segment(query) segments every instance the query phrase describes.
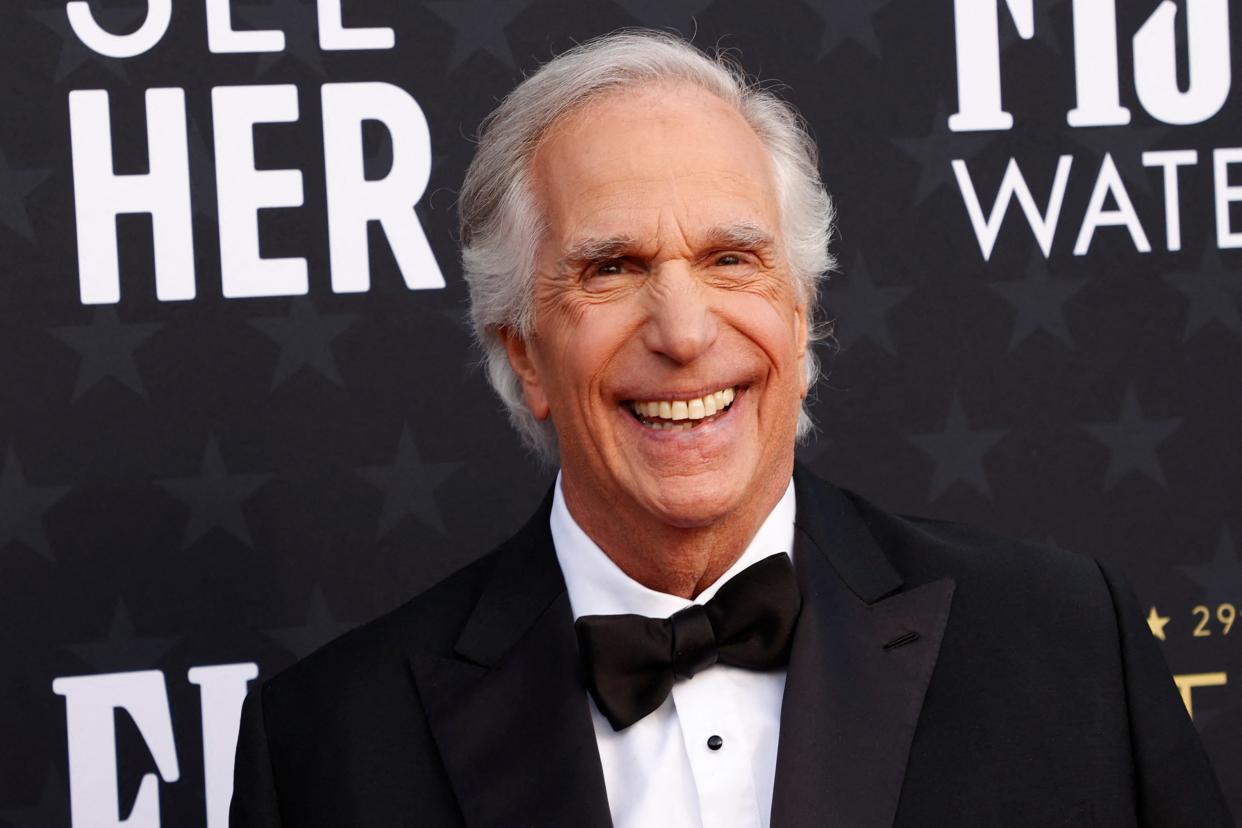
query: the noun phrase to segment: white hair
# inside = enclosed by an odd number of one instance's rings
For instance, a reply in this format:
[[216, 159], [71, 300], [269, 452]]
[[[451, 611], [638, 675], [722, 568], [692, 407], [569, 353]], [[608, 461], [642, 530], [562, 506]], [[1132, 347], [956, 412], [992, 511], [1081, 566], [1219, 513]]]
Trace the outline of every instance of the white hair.
[[[527, 408], [520, 381], [509, 362], [499, 331], [505, 328], [528, 340], [533, 330], [535, 261], [544, 226], [533, 194], [530, 163], [542, 139], [557, 121], [600, 95], [634, 86], [672, 82], [689, 83], [721, 98], [743, 116], [771, 155], [785, 253], [797, 294], [807, 309], [809, 337], [805, 362], [807, 389], [814, 385], [820, 369], [813, 341], [831, 335], [831, 324], [822, 329], [815, 321], [817, 285], [836, 264], [828, 249], [833, 232], [834, 208], [818, 172], [818, 151], [804, 120], [791, 105], [749, 78], [739, 64], [723, 52], [711, 57], [678, 36], [656, 31], [628, 29], [592, 39], [556, 57], [521, 82], [481, 124], [475, 156], [467, 170], [459, 200], [463, 270], [468, 286], [474, 332], [483, 351], [488, 380], [508, 410], [509, 417], [526, 444], [545, 460], [553, 462], [558, 452], [552, 421], [539, 422]], [[803, 404], [796, 432], [801, 440], [814, 428]]]

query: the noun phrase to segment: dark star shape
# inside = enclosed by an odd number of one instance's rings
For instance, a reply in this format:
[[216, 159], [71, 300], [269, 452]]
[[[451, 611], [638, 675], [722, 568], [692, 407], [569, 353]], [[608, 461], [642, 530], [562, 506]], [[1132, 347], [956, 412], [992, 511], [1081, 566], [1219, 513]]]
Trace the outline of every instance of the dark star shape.
[[874, 15], [891, 0], [802, 0], [803, 4], [812, 10], [824, 23], [817, 60], [821, 60], [845, 42], [851, 39], [876, 56], [880, 57], [880, 46], [872, 20]]
[[308, 655], [351, 629], [354, 625], [337, 622], [330, 613], [321, 586], [315, 585], [308, 603], [305, 624], [298, 627], [278, 628], [267, 631], [267, 635], [276, 640], [299, 659]]
[[994, 137], [993, 133], [972, 132], [956, 133], [949, 130], [947, 124], [948, 114], [943, 99], [937, 101], [937, 107], [928, 133], [921, 137], [897, 138], [892, 139], [902, 152], [919, 162], [920, 170], [913, 205], [918, 206], [929, 196], [947, 184], [956, 185], [950, 161], [957, 159], [969, 160], [979, 153]]
[[92, 642], [67, 645], [67, 649], [76, 655], [96, 672], [105, 673], [154, 668], [162, 656], [177, 642], [176, 638], [139, 637], [136, 633], [123, 598], [118, 598], [106, 639]]
[[288, 317], [270, 317], [253, 319], [250, 323], [264, 332], [281, 347], [272, 382], [273, 389], [303, 366], [308, 366], [339, 386], [343, 383], [331, 349], [331, 342], [356, 320], [358, 314], [318, 314], [311, 300], [305, 297], [291, 299]]
[[1082, 426], [1107, 447], [1110, 453], [1109, 463], [1105, 474], [1104, 491], [1108, 491], [1129, 472], [1137, 471], [1162, 486], [1167, 486], [1156, 449], [1182, 423], [1180, 418], [1157, 420], [1146, 418], [1137, 400], [1133, 383], [1127, 386], [1118, 419], [1115, 423], [1089, 424]]
[[1045, 260], [1037, 251], [1033, 251], [1023, 279], [989, 283], [988, 287], [1004, 299], [1015, 311], [1013, 331], [1008, 345], [1011, 350], [1035, 331], [1042, 330], [1059, 340], [1070, 349], [1074, 347], [1063, 312], [1063, 305], [1088, 283], [1086, 278], [1077, 278], [1052, 280]]
[[1214, 555], [1211, 559], [1203, 563], [1179, 565], [1175, 567], [1197, 584], [1203, 590], [1204, 602], [1214, 608], [1221, 603], [1238, 603], [1242, 598], [1242, 563], [1239, 559], [1228, 526], [1222, 526]]
[[712, 4], [713, 0], [688, 0], [684, 2], [671, 3], [666, 0], [614, 0], [625, 12], [639, 24], [646, 27], [658, 29], [680, 29], [684, 27], [693, 28], [694, 18]]
[[1239, 302], [1242, 295], [1242, 274], [1226, 271], [1222, 266], [1214, 244], [1209, 244], [1197, 272], [1168, 274], [1163, 277], [1167, 282], [1186, 296], [1188, 300], [1187, 318], [1183, 341], [1187, 340], [1205, 326], [1214, 320], [1235, 333], [1242, 334], [1242, 316], [1239, 311]]
[[[70, 25], [65, 5], [61, 4], [52, 8], [35, 9], [28, 12], [33, 18], [56, 34], [61, 40], [61, 47], [54, 77], [54, 82], [59, 83], [87, 61], [98, 64], [124, 81], [128, 82], [123, 59], [113, 58], [97, 53], [82, 42]], [[146, 9], [133, 7], [103, 8], [97, 3], [91, 3], [91, 14], [103, 29], [112, 32], [125, 32], [134, 30], [146, 16]]]
[[511, 70], [516, 70], [516, 63], [504, 28], [530, 5], [530, 0], [433, 0], [423, 4], [454, 29], [454, 45], [449, 64], [450, 71], [455, 70], [477, 52], [484, 51]]
[[928, 500], [933, 502], [956, 481], [964, 482], [989, 499], [992, 495], [982, 463], [985, 454], [1000, 441], [1007, 431], [1003, 429], [974, 430], [969, 425], [955, 391], [946, 419], [946, 427], [942, 432], [907, 436], [907, 440], [917, 446], [933, 459], [935, 466]]
[[[1133, 202], [1133, 193], [1137, 191], [1145, 196], [1153, 196], [1153, 180], [1162, 180], [1163, 174], [1159, 167], [1145, 167], [1142, 163], [1142, 153], [1155, 147], [1172, 129], [1164, 126], [1142, 127], [1131, 125], [1122, 128], [1112, 127], [1080, 128], [1069, 130], [1069, 136], [1082, 146], [1093, 152], [1097, 157], [1097, 163], [1089, 171], [1084, 167], [1081, 174], [1090, 180], [1093, 189], [1105, 154], [1110, 153], [1120, 175]], [[1179, 180], [1184, 180], [1188, 174], [1186, 166], [1179, 170]], [[1086, 159], [1076, 159], [1074, 163], [1076, 168]], [[1106, 204], [1106, 209], [1113, 206], [1111, 197]], [[1145, 227], [1150, 242], [1153, 234]], [[1159, 214], [1163, 222], [1163, 208]], [[1135, 107], [1131, 107], [1133, 117]]]
[[895, 356], [896, 349], [885, 319], [890, 310], [904, 299], [913, 289], [908, 286], [877, 287], [870, 276], [862, 256], [858, 255], [854, 264], [844, 275], [832, 280], [827, 291], [826, 300], [830, 315], [834, 320], [835, 336], [846, 351], [865, 336]]
[[405, 425], [402, 430], [393, 462], [390, 466], [371, 466], [358, 469], [359, 473], [385, 495], [377, 531], [377, 538], [385, 535], [408, 515], [413, 515], [422, 523], [435, 529], [441, 534], [447, 534], [435, 496], [435, 489], [463, 464], [457, 462], [445, 463], [427, 463], [422, 461], [413, 440], [409, 426]]
[[101, 305], [94, 308], [92, 320], [88, 325], [55, 327], [48, 330], [64, 343], [81, 354], [82, 358], [72, 398], [74, 402], [105, 377], [112, 377], [145, 399], [146, 393], [134, 359], [134, 353], [154, 332], [163, 327], [162, 323], [121, 323], [113, 305]]
[[17, 233], [32, 243], [36, 240], [25, 206], [25, 198], [52, 174], [49, 169], [19, 170], [10, 167], [2, 148], [0, 148], [0, 224]]
[[55, 560], [43, 523], [44, 514], [70, 490], [71, 486], [29, 486], [11, 444], [6, 453], [4, 464], [0, 469], [0, 550], [15, 541], [19, 541], [35, 551], [51, 563]]
[[318, 35], [317, 3], [297, 0], [272, 0], [268, 3], [235, 6], [239, 19], [245, 21], [248, 29], [263, 30], [279, 30], [284, 33], [285, 47], [283, 51], [259, 53], [255, 68], [255, 79], [259, 78], [285, 57], [289, 55], [320, 77], [325, 75]]
[[240, 505], [269, 477], [264, 474], [228, 474], [214, 435], [208, 439], [200, 472], [193, 477], [158, 480], [159, 485], [183, 501], [191, 509], [180, 548], [185, 550], [213, 528], [219, 528], [249, 546], [254, 545]]
[[54, 764], [50, 763], [39, 799], [31, 805], [5, 808], [0, 809], [0, 819], [14, 828], [52, 828], [52, 826], [66, 826], [70, 824], [69, 800], [69, 792], [59, 771]]

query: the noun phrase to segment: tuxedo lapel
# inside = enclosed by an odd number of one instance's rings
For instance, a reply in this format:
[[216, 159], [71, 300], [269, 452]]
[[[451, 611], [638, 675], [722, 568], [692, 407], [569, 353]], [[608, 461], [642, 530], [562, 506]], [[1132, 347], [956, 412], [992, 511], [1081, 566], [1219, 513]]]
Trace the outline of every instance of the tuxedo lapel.
[[525, 528], [498, 552], [496, 566], [458, 640], [453, 658], [412, 655], [410, 662], [421, 701], [466, 822], [472, 828], [491, 826], [611, 826], [608, 803], [573, 631], [573, 617], [548, 528], [550, 496]]
[[840, 490], [798, 469], [795, 473], [797, 512], [794, 559], [804, 603], [794, 638], [782, 710], [772, 814], [772, 828], [795, 828], [829, 824], [865, 828], [889, 827], [893, 823], [913, 736], [949, 613], [954, 581], [946, 578], [902, 592], [902, 578], [887, 560], [851, 502]]

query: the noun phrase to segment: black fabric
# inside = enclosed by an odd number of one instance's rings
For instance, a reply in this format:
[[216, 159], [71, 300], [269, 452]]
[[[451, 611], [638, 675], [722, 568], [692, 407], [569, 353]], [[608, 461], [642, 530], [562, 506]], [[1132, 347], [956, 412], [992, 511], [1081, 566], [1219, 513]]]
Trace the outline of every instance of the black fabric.
[[[1118, 574], [1085, 557], [1007, 539], [972, 527], [894, 515], [799, 469], [794, 474], [797, 510], [794, 564], [803, 602], [790, 653], [774, 785], [773, 828], [836, 825], [856, 828], [941, 826], [1202, 828], [1233, 825], [1219, 787], [1142, 614]], [[609, 808], [568, 601], [548, 529], [549, 499], [522, 532], [491, 554], [393, 612], [329, 645], [251, 692], [244, 707], [230, 825], [234, 828], [339, 828], [543, 826], [610, 826]]]
[[634, 614], [582, 616], [575, 624], [588, 689], [614, 730], [623, 730], [655, 710], [665, 701], [676, 679], [688, 679], [717, 662], [759, 671], [783, 667], [788, 661], [789, 649], [802, 600], [789, 556], [781, 552], [754, 563], [723, 584], [714, 597], [702, 605], [692, 605], [663, 620]]

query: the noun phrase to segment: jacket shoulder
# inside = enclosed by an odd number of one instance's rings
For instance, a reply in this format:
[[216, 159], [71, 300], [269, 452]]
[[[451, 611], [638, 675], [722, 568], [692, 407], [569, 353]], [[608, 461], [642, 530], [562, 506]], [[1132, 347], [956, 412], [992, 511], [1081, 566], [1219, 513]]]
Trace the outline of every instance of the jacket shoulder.
[[[278, 709], [287, 712], [286, 720], [292, 722], [299, 716], [333, 717], [336, 722], [347, 722], [359, 718], [373, 718], [386, 707], [407, 703], [413, 689], [410, 659], [453, 657], [460, 636], [477, 611], [481, 597], [498, 576], [498, 566], [522, 567], [537, 557], [547, 534], [547, 514], [551, 502], [550, 493], [523, 527], [491, 551], [393, 610], [343, 635], [263, 682], [260, 692], [270, 720]], [[384, 727], [382, 715], [375, 724]]]
[[499, 550], [495, 550], [462, 568], [396, 608], [351, 630], [267, 679], [263, 684], [265, 695], [301, 698], [350, 699], [373, 690], [378, 683], [406, 682], [406, 659], [415, 654], [448, 656], [494, 567]]
[[[1122, 699], [1121, 627], [1139, 628], [1146, 625], [1132, 612], [1122, 613], [1105, 572], [1094, 558], [1039, 543], [1021, 540], [971, 524], [891, 513], [851, 494], [860, 515], [909, 590], [946, 577], [954, 580], [952, 607], [938, 664], [944, 667], [942, 674], [966, 678], [980, 685], [973, 690], [942, 680], [941, 691], [952, 684], [951, 693], [970, 699], [977, 690], [992, 699], [1024, 698], [1038, 707], [1046, 692], [1059, 699], [1066, 691], [1057, 688], [1067, 675], [1076, 677], [1083, 702], [1093, 693], [1100, 698]], [[987, 665], [998, 677], [994, 685], [981, 681], [980, 665]]]
[[1093, 591], [1104, 585], [1099, 566], [1093, 557], [1046, 544], [1017, 538], [969, 523], [891, 512], [848, 490], [842, 490], [850, 500], [884, 552], [908, 583], [919, 583], [948, 576], [967, 583], [992, 581], [1012, 586], [1062, 588], [1075, 583], [1088, 583]]

